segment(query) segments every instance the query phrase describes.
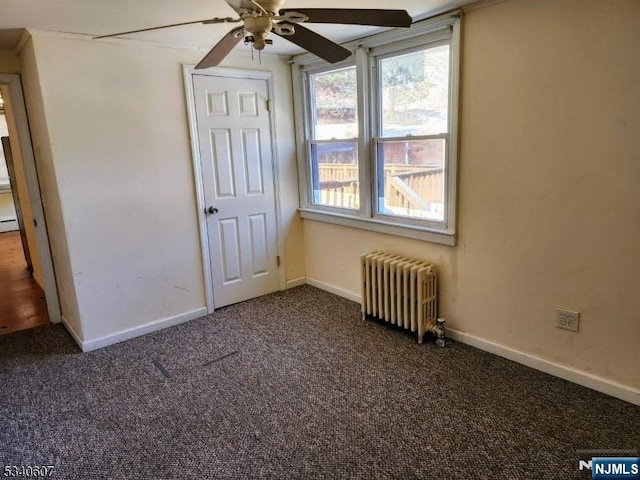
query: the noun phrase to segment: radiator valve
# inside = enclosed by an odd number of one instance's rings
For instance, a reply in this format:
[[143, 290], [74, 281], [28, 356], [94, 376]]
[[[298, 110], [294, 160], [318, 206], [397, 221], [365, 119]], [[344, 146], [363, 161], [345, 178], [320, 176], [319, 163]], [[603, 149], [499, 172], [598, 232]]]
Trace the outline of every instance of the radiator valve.
[[446, 330], [444, 325], [446, 320], [443, 318], [437, 318], [436, 322], [430, 329], [431, 333], [436, 336], [436, 344], [441, 347], [445, 347], [446, 343], [445, 340]]

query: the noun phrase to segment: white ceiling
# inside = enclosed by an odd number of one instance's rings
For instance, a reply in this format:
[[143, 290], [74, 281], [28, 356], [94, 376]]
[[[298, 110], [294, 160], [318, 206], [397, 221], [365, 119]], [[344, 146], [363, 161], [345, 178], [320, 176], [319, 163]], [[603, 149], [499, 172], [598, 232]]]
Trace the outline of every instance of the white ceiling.
[[[45, 1], [25, 0], [1, 0], [0, 5], [0, 51], [12, 52], [19, 38], [19, 29], [28, 28], [48, 31], [94, 35], [107, 34], [169, 24], [219, 17], [236, 16], [234, 10], [223, 0], [49, 0]], [[374, 2], [370, 0], [290, 0], [285, 3], [285, 8], [381, 8], [404, 9], [416, 20], [470, 3], [470, 0], [409, 0]], [[140, 41], [163, 45], [197, 48], [207, 51], [235, 24], [202, 25], [196, 24], [119, 37], [132, 41]], [[309, 24], [310, 28], [340, 43], [362, 37], [381, 30], [374, 27], [335, 25], [317, 25]], [[268, 47], [269, 53], [292, 54], [301, 52], [301, 48], [273, 35], [275, 45]]]

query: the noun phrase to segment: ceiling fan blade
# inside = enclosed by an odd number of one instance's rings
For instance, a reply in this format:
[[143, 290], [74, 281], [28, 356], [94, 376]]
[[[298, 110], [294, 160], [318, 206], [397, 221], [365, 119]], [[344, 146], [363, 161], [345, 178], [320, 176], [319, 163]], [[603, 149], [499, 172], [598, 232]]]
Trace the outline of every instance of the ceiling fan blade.
[[298, 24], [291, 24], [287, 22], [281, 22], [277, 25], [283, 25], [292, 26], [295, 30], [292, 35], [281, 35], [274, 31], [274, 33], [282, 38], [286, 39], [325, 60], [330, 63], [336, 63], [349, 57], [353, 52], [324, 37]]
[[111, 34], [96, 36], [93, 37], [93, 39], [97, 39], [106, 38], [130, 34], [155, 30], [174, 27], [201, 23], [202, 24], [209, 24], [222, 23], [237, 22], [241, 19], [234, 19], [230, 17], [225, 18], [216, 18], [201, 20], [178, 23], [135, 30]]
[[283, 15], [289, 12], [294, 12], [303, 14], [309, 16], [308, 23], [325, 23], [342, 24], [365, 25], [392, 27], [411, 27], [412, 19], [406, 10], [366, 9], [342, 9], [304, 8], [302, 9], [281, 9], [279, 14]]
[[238, 27], [228, 32], [205, 56], [195, 67], [195, 69], [203, 69], [216, 66], [224, 59], [237, 44], [243, 36], [243, 27]]

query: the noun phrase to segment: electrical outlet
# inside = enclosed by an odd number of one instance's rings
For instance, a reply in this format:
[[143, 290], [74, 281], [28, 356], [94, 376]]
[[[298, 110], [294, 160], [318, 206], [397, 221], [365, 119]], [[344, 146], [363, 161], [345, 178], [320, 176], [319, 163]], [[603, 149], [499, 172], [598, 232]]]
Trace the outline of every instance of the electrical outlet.
[[557, 328], [563, 329], [571, 331], [578, 332], [579, 328], [579, 324], [580, 312], [557, 308], [556, 323]]

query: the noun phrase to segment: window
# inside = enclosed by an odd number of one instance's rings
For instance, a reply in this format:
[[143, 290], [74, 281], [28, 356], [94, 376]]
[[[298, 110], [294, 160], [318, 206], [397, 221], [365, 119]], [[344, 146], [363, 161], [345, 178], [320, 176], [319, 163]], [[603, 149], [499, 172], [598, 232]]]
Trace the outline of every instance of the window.
[[408, 30], [395, 30], [366, 38], [350, 47], [355, 52], [350, 64], [329, 65], [307, 55], [297, 57], [292, 68], [299, 87], [296, 97], [300, 165], [301, 215], [308, 218], [448, 244], [455, 244], [457, 87], [459, 20], [455, 14], [417, 23]]
[[414, 52], [392, 55], [377, 59], [377, 87], [378, 100], [376, 108], [380, 116], [379, 136], [375, 140], [376, 147], [374, 153], [376, 160], [377, 200], [377, 214], [439, 222], [444, 222], [445, 185], [444, 178], [449, 106], [449, 44], [439, 46], [422, 48]]
[[310, 99], [311, 137], [308, 141], [312, 183], [312, 204], [321, 205], [358, 210], [359, 206], [359, 181], [357, 137], [358, 129], [356, 70], [354, 66], [341, 69], [309, 75]]

